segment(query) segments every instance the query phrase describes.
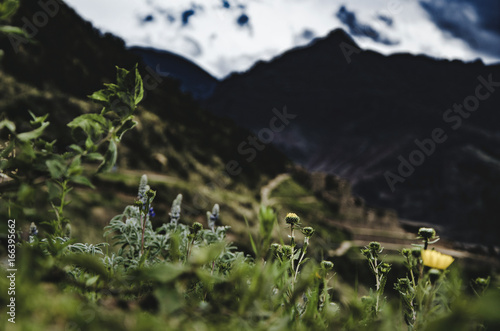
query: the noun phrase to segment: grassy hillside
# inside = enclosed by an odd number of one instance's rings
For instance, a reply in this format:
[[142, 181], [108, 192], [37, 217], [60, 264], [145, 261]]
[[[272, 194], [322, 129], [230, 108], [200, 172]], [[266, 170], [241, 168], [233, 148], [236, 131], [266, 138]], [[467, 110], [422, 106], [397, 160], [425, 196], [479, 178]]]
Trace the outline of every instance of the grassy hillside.
[[[457, 261], [449, 271], [433, 271], [417, 253], [408, 253], [406, 261], [396, 250], [421, 241], [401, 230], [394, 211], [372, 208], [353, 195], [349, 183], [335, 176], [309, 172], [295, 166], [271, 145], [266, 145], [251, 162], [238, 152], [239, 144], [248, 140], [251, 133], [202, 109], [192, 98], [179, 90], [178, 83], [167, 78], [156, 79], [156, 86], [148, 85], [154, 77], [146, 66], [139, 64], [146, 93], [133, 116], [139, 124], [126, 134], [119, 144], [116, 164], [110, 171], [93, 175], [99, 163], [85, 163], [82, 175], [90, 177], [95, 189], [78, 183], [65, 199], [72, 202], [64, 208], [72, 228], [65, 227], [63, 236], [51, 235], [51, 228], [42, 223], [60, 216], [48, 205], [51, 189], [45, 182], [66, 176], [67, 170], [47, 166], [56, 159], [42, 160], [50, 171], [50, 177], [36, 177], [27, 184], [3, 176], [0, 185], [0, 216], [1, 220], [16, 219], [19, 245], [9, 243], [10, 222], [1, 222], [0, 233], [2, 243], [0, 313], [5, 316], [13, 311], [8, 305], [15, 299], [17, 324], [0, 321], [10, 330], [185, 330], [308, 330], [312, 329], [381, 330], [404, 325], [408, 307], [401, 305], [395, 284], [415, 273], [417, 282], [404, 289], [416, 291], [417, 315], [411, 322], [430, 330], [438, 330], [460, 316], [473, 327], [499, 326], [498, 315], [482, 308], [498, 304], [498, 265], [486, 260], [477, 268], [468, 268], [472, 256]], [[62, 159], [74, 137], [78, 146], [86, 146], [86, 141], [73, 136], [67, 124], [78, 115], [99, 113], [101, 107], [85, 98], [106, 83], [114, 82], [115, 64], [130, 69], [138, 59], [125, 50], [122, 41], [111, 36], [102, 36], [62, 3], [58, 12], [34, 37], [34, 43], [24, 44], [16, 53], [5, 38], [0, 41], [5, 54], [0, 72], [0, 143], [3, 152], [8, 150], [7, 142], [20, 137], [9, 135], [5, 118], [15, 123], [17, 133], [31, 130], [28, 109], [36, 116], [48, 115], [49, 126], [40, 137], [28, 139], [38, 149], [49, 149], [39, 138], [55, 142], [51, 152]], [[18, 25], [41, 9], [38, 2], [23, 1], [19, 11], [10, 23]], [[470, 288], [461, 284], [482, 276], [483, 284], [490, 274], [492, 291], [475, 297]], [[24, 147], [1, 156], [2, 166], [19, 157]], [[379, 239], [390, 248], [382, 253], [374, 242], [360, 254], [360, 247]], [[11, 252], [15, 246], [15, 280], [11, 280]], [[143, 174], [147, 175], [150, 189], [138, 187]], [[17, 170], [36, 173], [41, 170], [29, 165]], [[183, 194], [182, 207], [171, 203], [178, 194]], [[23, 205], [11, 209], [7, 196]], [[181, 209], [180, 219], [175, 217], [175, 205]], [[242, 171], [232, 175], [235, 163]], [[104, 227], [113, 233], [103, 238]], [[128, 207], [123, 216], [111, 219]], [[8, 290], [14, 283], [15, 293]]]

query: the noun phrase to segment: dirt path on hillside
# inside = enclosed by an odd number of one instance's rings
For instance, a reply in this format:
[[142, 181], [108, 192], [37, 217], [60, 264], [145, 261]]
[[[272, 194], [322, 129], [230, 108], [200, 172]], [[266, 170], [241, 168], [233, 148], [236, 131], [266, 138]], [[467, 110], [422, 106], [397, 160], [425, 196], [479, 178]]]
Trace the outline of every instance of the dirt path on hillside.
[[283, 182], [291, 177], [289, 174], [280, 174], [269, 182], [267, 185], [261, 188], [260, 197], [261, 195], [261, 204], [265, 206], [269, 206], [273, 203], [272, 199], [270, 197], [271, 192]]

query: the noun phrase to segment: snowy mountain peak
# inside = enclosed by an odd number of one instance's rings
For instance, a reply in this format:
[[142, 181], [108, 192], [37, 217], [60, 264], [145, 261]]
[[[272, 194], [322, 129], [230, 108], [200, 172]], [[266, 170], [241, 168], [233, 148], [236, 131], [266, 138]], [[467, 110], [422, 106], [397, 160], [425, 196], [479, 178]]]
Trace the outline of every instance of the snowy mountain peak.
[[220, 79], [232, 72], [245, 71], [258, 61], [266, 61], [294, 47], [307, 45], [316, 38], [325, 36], [336, 28], [344, 28], [360, 47], [386, 54], [403, 52], [428, 55], [432, 57], [471, 61], [481, 58], [485, 63], [500, 62], [500, 29], [497, 23], [500, 19], [500, 2], [493, 0], [465, 0], [458, 2], [450, 0], [433, 1], [423, 0], [390, 1], [380, 0], [327, 1], [323, 0], [279, 0], [267, 1], [245, 0], [213, 0], [199, 1], [171, 0], [167, 2], [158, 0], [139, 1], [135, 0], [66, 0], [81, 15], [103, 31], [115, 34], [124, 39], [128, 46], [141, 46], [167, 50], [180, 55], [198, 64], [214, 76]]

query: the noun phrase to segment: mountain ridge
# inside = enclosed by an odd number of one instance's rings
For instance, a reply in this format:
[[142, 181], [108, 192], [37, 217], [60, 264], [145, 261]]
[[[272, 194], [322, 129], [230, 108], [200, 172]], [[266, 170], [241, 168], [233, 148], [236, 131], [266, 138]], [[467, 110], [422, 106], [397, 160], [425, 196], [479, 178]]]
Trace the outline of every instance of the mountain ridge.
[[[286, 105], [291, 113], [297, 114], [299, 119], [291, 124], [287, 137], [279, 141], [277, 146], [293, 160], [313, 171], [324, 171], [346, 178], [354, 184], [354, 191], [371, 203], [382, 207], [395, 208], [403, 218], [442, 225], [456, 238], [463, 240], [481, 241], [481, 230], [466, 232], [468, 223], [479, 217], [486, 226], [486, 241], [494, 242], [499, 234], [494, 223], [497, 212], [491, 187], [496, 180], [499, 169], [487, 173], [479, 171], [478, 185], [470, 186], [469, 181], [477, 176], [473, 164], [483, 164], [463, 149], [468, 145], [496, 159], [500, 158], [495, 125], [499, 116], [495, 110], [498, 106], [500, 93], [491, 93], [488, 99], [480, 102], [479, 110], [466, 118], [460, 131], [450, 128], [450, 116], [458, 116], [455, 112], [445, 115], [456, 104], [460, 104], [475, 92], [482, 79], [500, 81], [500, 65], [485, 65], [480, 61], [466, 63], [458, 60], [435, 59], [422, 55], [398, 54], [386, 56], [349, 45], [342, 50], [342, 39], [334, 38], [331, 33], [330, 38], [322, 38], [305, 47], [291, 50], [268, 62], [260, 63], [247, 72], [233, 75], [222, 81], [204, 105], [217, 115], [230, 117], [239, 124], [256, 131], [267, 121], [269, 109]], [[427, 139], [436, 127], [445, 130], [449, 137], [411, 176], [398, 185], [396, 192], [392, 192], [383, 173], [396, 171], [399, 163], [398, 154], [407, 157], [416, 148], [414, 141]], [[451, 171], [460, 173], [456, 177], [442, 175]], [[472, 195], [471, 202], [460, 198]]]

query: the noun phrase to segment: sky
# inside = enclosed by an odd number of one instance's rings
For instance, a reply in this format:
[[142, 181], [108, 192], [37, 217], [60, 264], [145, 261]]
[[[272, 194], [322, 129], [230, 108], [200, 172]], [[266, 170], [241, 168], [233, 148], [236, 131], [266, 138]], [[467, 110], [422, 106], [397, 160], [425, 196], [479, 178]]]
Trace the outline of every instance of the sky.
[[128, 46], [144, 46], [171, 51], [183, 56], [199, 65], [215, 77], [222, 78], [235, 71], [244, 71], [260, 60], [266, 61], [294, 47], [306, 45], [315, 38], [325, 36], [334, 28], [342, 28], [351, 35], [360, 47], [386, 54], [405, 52], [428, 55], [433, 57], [469, 61], [480, 59], [487, 64], [500, 62], [500, 0], [492, 0], [277, 0], [66, 0], [80, 15], [102, 31], [112, 33], [124, 39]]

